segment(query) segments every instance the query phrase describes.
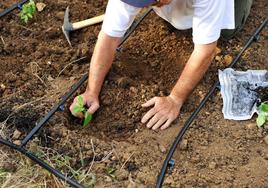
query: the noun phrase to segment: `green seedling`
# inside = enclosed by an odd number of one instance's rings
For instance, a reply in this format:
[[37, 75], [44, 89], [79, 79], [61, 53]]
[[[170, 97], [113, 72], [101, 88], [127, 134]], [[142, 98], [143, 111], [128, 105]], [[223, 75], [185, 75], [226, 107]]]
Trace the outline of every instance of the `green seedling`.
[[111, 168], [113, 167], [109, 167], [105, 169], [106, 173], [113, 181], [116, 180], [116, 175], [114, 174], [116, 170], [117, 169]]
[[20, 17], [23, 22], [26, 23], [30, 20], [28, 19], [32, 19], [35, 14], [37, 9], [34, 1], [32, 0], [30, 0], [30, 1], [22, 6], [22, 9], [20, 13]]
[[74, 113], [78, 113], [81, 112], [85, 115], [84, 116], [83, 126], [86, 126], [91, 122], [92, 118], [92, 114], [90, 114], [84, 106], [84, 103], [83, 98], [80, 94], [77, 98], [77, 103], [73, 110]]
[[259, 107], [258, 105], [258, 107], [259, 114], [256, 121], [258, 127], [260, 127], [264, 125], [264, 124], [268, 122], [268, 101], [261, 103]]

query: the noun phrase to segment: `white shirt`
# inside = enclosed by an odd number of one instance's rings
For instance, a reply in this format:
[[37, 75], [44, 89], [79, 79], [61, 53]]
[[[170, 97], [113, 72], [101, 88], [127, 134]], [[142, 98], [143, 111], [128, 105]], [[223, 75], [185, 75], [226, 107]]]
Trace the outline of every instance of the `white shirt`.
[[[234, 29], [235, 25], [234, 12], [234, 0], [172, 0], [170, 4], [159, 7], [154, 7], [154, 11], [161, 17], [167, 21], [171, 24], [176, 28], [182, 30], [192, 28], [193, 30], [193, 42], [196, 44], [208, 44], [214, 42], [218, 40], [220, 36], [221, 29]], [[104, 21], [102, 27], [102, 31], [108, 35], [114, 37], [122, 37], [130, 26], [141, 9], [127, 4], [119, 0], [109, 0], [106, 10]]]

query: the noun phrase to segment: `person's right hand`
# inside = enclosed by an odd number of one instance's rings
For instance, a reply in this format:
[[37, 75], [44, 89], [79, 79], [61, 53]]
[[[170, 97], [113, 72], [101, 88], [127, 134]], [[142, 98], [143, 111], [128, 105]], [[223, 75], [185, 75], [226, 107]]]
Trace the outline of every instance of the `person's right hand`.
[[[81, 94], [81, 95], [83, 99], [84, 104], [88, 109], [88, 113], [93, 114], [97, 111], [100, 106], [99, 103], [99, 101], [98, 97], [90, 95], [85, 92], [86, 93]], [[76, 96], [73, 102], [69, 108], [71, 113], [72, 113], [73, 116], [83, 119], [81, 118], [84, 118], [84, 116], [82, 112], [76, 113], [73, 112], [74, 107], [77, 105], [77, 98]]]

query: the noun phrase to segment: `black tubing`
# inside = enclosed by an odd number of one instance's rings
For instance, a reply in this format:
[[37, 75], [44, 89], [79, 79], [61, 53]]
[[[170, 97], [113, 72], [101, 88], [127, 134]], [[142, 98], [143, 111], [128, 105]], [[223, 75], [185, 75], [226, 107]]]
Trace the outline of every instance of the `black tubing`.
[[10, 7], [6, 9], [2, 12], [0, 14], [0, 18], [4, 16], [17, 8], [22, 5], [26, 3], [28, 0], [24, 0], [20, 2], [15, 4]]
[[12, 143], [1, 138], [0, 139], [0, 143], [9, 147], [17, 151], [18, 151], [32, 160], [42, 167], [50, 172], [73, 187], [78, 188], [84, 188], [84, 186], [83, 186], [74, 180], [71, 179], [66, 176], [59, 171], [55, 169], [43, 161], [41, 160], [33, 154], [27, 150], [19, 146]]
[[[177, 147], [185, 133], [198, 114], [212, 95], [216, 89], [219, 85], [219, 81], [217, 81], [211, 88], [205, 97], [201, 102], [197, 108], [191, 115], [188, 120], [187, 120], [177, 136], [170, 149], [164, 162], [161, 170], [156, 183], [156, 188], [161, 188], [164, 181], [164, 178], [170, 161]], [[264, 21], [262, 23], [253, 34], [240, 52], [228, 67], [232, 67], [236, 65], [238, 61], [244, 52], [252, 43], [258, 39], [258, 35], [267, 24], [268, 22], [268, 17], [266, 17]]]
[[27, 135], [22, 141], [20, 147], [24, 147], [31, 139], [44, 125], [59, 109], [77, 90], [87, 79], [88, 78], [88, 74], [84, 74], [81, 79], [71, 87], [71, 90], [63, 96], [59, 103], [53, 107], [51, 111], [40, 121], [38, 123]]

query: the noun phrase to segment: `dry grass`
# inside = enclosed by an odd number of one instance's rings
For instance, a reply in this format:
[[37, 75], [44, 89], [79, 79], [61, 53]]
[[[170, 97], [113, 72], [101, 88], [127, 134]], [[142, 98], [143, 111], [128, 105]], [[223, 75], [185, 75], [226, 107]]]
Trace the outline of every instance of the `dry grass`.
[[[0, 146], [0, 188], [50, 188], [65, 188], [69, 186], [65, 182], [60, 180], [53, 175], [36, 164], [26, 157], [19, 153], [11, 150], [5, 147]], [[61, 155], [55, 151], [51, 149], [38, 146], [37, 142], [32, 142], [30, 146], [30, 150], [34, 152], [38, 157], [44, 160], [56, 169], [61, 170], [71, 178], [75, 179], [87, 187], [91, 187], [95, 184], [96, 180], [95, 175], [90, 172], [90, 170], [80, 169], [75, 170], [71, 167], [70, 162], [71, 158], [67, 156]]]

